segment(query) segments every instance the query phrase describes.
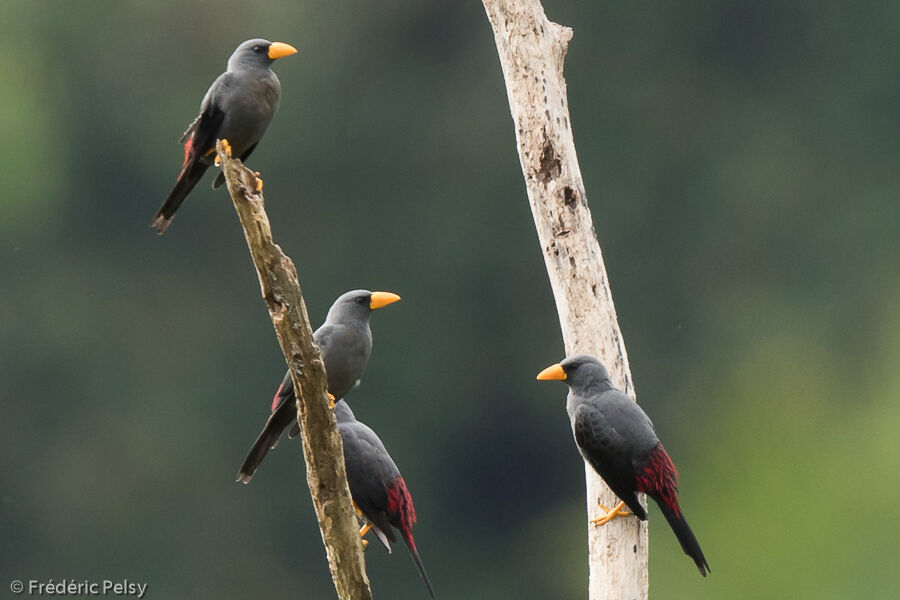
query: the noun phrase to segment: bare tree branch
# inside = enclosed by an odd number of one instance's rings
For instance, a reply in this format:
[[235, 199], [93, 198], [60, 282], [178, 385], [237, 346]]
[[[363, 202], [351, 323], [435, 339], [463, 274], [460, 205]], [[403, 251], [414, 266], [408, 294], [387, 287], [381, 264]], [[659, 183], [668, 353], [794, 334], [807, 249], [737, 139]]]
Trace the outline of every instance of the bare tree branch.
[[364, 565], [362, 545], [347, 483], [342, 443], [326, 393], [326, 379], [324, 365], [316, 346], [294, 264], [273, 241], [269, 220], [265, 212], [262, 193], [257, 191], [257, 177], [242, 162], [227, 155], [220, 140], [216, 147], [230, 194], [242, 225], [254, 265], [258, 274], [261, 290], [292, 377], [297, 399], [298, 415], [307, 470], [307, 479], [335, 587], [340, 600], [372, 600], [372, 595]]
[[[539, 0], [482, 0], [493, 29], [515, 128], [519, 155], [531, 208], [556, 304], [567, 355], [582, 353], [595, 355], [606, 364], [615, 383], [633, 398], [635, 393], [624, 344], [584, 188], [571, 129], [563, 67], [572, 30], [549, 21]], [[632, 518], [618, 518], [601, 527], [588, 526], [590, 600], [645, 600], [648, 592], [648, 533], [646, 524]], [[598, 501], [612, 508], [618, 501], [592, 468], [586, 464], [588, 518], [601, 516]]]

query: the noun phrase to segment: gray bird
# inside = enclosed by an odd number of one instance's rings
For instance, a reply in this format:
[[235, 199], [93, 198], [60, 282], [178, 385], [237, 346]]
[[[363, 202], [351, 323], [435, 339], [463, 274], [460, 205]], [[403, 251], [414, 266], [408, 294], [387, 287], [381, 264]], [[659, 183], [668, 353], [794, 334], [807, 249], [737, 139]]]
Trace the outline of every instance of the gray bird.
[[[329, 309], [324, 323], [314, 334], [314, 339], [320, 350], [326, 371], [328, 391], [335, 399], [342, 399], [361, 377], [370, 357], [372, 345], [372, 336], [369, 321], [373, 311], [400, 300], [400, 296], [390, 292], [373, 292], [366, 290], [354, 290], [341, 295]], [[293, 426], [291, 437], [300, 432], [297, 423], [296, 401], [291, 374], [288, 370], [274, 397], [269, 418], [243, 463], [237, 476], [237, 481], [248, 483], [269, 450], [275, 446], [283, 433], [289, 426]]]
[[393, 526], [399, 530], [431, 597], [436, 597], [418, 553], [411, 529], [416, 522], [416, 514], [412, 499], [404, 479], [377, 434], [369, 427], [356, 419], [351, 409], [343, 399], [335, 403], [335, 414], [342, 441], [349, 489], [354, 503], [368, 523], [359, 532], [364, 536], [370, 530], [374, 531], [379, 540], [390, 553], [392, 542], [396, 542]]
[[677, 493], [678, 474], [672, 461], [657, 436], [649, 417], [629, 396], [614, 388], [606, 369], [597, 359], [586, 355], [578, 355], [546, 368], [536, 378], [540, 380], [562, 380], [568, 384], [567, 409], [577, 446], [585, 461], [590, 464], [622, 502], [608, 512], [605, 516], [593, 521], [596, 525], [602, 525], [618, 515], [627, 516], [622, 510], [626, 505], [640, 520], [646, 520], [647, 514], [638, 499], [637, 493], [644, 493], [656, 502], [676, 536], [686, 554], [692, 558], [704, 577], [710, 570], [706, 559], [680, 508]]
[[[168, 228], [176, 211], [210, 166], [214, 163], [216, 140], [226, 139], [232, 154], [244, 161], [258, 144], [278, 108], [281, 91], [280, 81], [270, 67], [274, 60], [297, 53], [296, 48], [281, 42], [270, 42], [264, 39], [251, 39], [239, 45], [228, 60], [226, 71], [217, 78], [209, 88], [201, 103], [199, 116], [191, 123], [180, 140], [184, 147], [184, 163], [175, 185], [150, 224], [160, 235]], [[224, 175], [219, 173], [212, 185], [218, 189], [224, 182]]]

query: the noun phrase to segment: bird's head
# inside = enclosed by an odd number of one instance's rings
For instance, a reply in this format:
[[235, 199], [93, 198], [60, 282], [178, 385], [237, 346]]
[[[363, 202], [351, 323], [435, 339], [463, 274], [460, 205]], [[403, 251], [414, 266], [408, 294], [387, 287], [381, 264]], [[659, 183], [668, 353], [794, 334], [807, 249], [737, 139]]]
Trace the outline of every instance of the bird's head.
[[280, 42], [273, 42], [260, 38], [244, 41], [235, 49], [228, 62], [228, 69], [233, 70], [240, 68], [261, 68], [268, 67], [273, 61], [283, 57], [292, 55], [298, 52], [293, 46]]
[[368, 320], [373, 311], [396, 302], [402, 298], [398, 295], [390, 292], [361, 290], [355, 290], [344, 293], [337, 299], [329, 310], [326, 319], [330, 323], [349, 320]]
[[602, 363], [594, 357], [587, 355], [577, 355], [565, 358], [562, 362], [550, 366], [541, 371], [537, 376], [537, 380], [562, 380], [572, 388], [581, 389], [605, 383], [611, 385], [608, 372]]

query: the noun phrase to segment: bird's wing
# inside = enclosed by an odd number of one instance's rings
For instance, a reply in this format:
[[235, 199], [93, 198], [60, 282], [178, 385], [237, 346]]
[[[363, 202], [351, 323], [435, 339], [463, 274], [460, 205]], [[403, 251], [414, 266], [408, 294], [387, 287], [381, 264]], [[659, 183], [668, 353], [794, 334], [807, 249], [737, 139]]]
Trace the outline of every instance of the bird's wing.
[[189, 125], [182, 135], [179, 141], [180, 144], [185, 144], [187, 140], [193, 136], [201, 119], [202, 113], [198, 115]]
[[577, 443], [584, 450], [594, 452], [601, 456], [613, 453], [617, 456], [624, 452], [641, 454], [650, 451], [658, 441], [651, 422], [644, 411], [628, 396], [615, 390], [609, 390], [594, 400], [581, 406], [575, 416], [573, 426]]
[[366, 517], [382, 530], [391, 542], [395, 540], [385, 512], [388, 505], [387, 483], [399, 475], [399, 471], [378, 437], [372, 430], [362, 423], [339, 423], [339, 428], [343, 441], [348, 481], [353, 498]]
[[190, 164], [214, 151], [216, 142], [220, 129], [225, 117], [225, 113], [222, 103], [223, 94], [230, 85], [230, 74], [224, 72], [209, 88], [201, 104], [200, 114], [188, 127], [181, 139], [185, 149], [184, 169]]
[[581, 406], [573, 418], [573, 431], [576, 442], [579, 447], [592, 461], [606, 462], [609, 456], [616, 448], [621, 447], [624, 440], [622, 436], [615, 427], [609, 425], [603, 417], [602, 412], [593, 406]]
[[274, 413], [287, 402], [296, 402], [290, 370], [288, 370], [285, 375], [282, 382], [278, 388], [272, 402], [270, 412]]
[[315, 331], [314, 335], [314, 339], [322, 355], [324, 356], [331, 345], [336, 333], [336, 326], [331, 324], [324, 324]]
[[357, 440], [361, 453], [367, 457], [366, 466], [364, 476], [371, 485], [367, 488], [373, 490], [378, 488], [378, 492], [373, 496], [372, 500], [377, 500], [376, 506], [383, 509], [387, 507], [386, 492], [387, 483], [400, 476], [400, 472], [381, 441], [372, 429], [364, 424], [356, 422]]
[[600, 407], [604, 420], [614, 428], [617, 434], [627, 442], [627, 446], [635, 453], [645, 453], [653, 449], [659, 441], [655, 433], [652, 422], [642, 408], [627, 395], [617, 390], [610, 390], [602, 394], [602, 403]]

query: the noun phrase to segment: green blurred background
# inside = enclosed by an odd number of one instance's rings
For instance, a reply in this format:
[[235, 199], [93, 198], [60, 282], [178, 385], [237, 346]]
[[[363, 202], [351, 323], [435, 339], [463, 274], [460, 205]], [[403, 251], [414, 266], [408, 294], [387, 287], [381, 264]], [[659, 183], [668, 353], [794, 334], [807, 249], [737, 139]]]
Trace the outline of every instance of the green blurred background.
[[[285, 443], [270, 455], [249, 487], [234, 483], [234, 474], [263, 422], [284, 367], [230, 200], [205, 177], [162, 239], [146, 227], [181, 168], [179, 137], [236, 44], [255, 35], [293, 43], [302, 53], [275, 64], [283, 85], [282, 108], [249, 165], [262, 171], [276, 239], [297, 264], [314, 326], [341, 292], [358, 286], [399, 292], [404, 300], [374, 318], [375, 350], [362, 386], [349, 397], [359, 417], [378, 431], [406, 476], [418, 508], [417, 542], [440, 598], [584, 599], [587, 575], [582, 464], [568, 431], [563, 387], [535, 383], [537, 370], [563, 357], [557, 319], [525, 195], [499, 63], [482, 5], [477, 1], [67, 2], [8, 0], [0, 4], [0, 182], [0, 353], [1, 595], [11, 579], [121, 578], [150, 583], [148, 598], [332, 598], [333, 592], [306, 484], [298, 443]], [[900, 453], [896, 444], [900, 423], [900, 6], [896, 2], [778, 1], [609, 2], [545, 0], [549, 18], [575, 28], [566, 70], [576, 144], [641, 402], [682, 472], [682, 503], [714, 571], [703, 581], [655, 510], [651, 510], [651, 593], [653, 598], [887, 598], [900, 592]], [[374, 545], [366, 556], [376, 598], [425, 598], [424, 588], [402, 547], [391, 557]]]

